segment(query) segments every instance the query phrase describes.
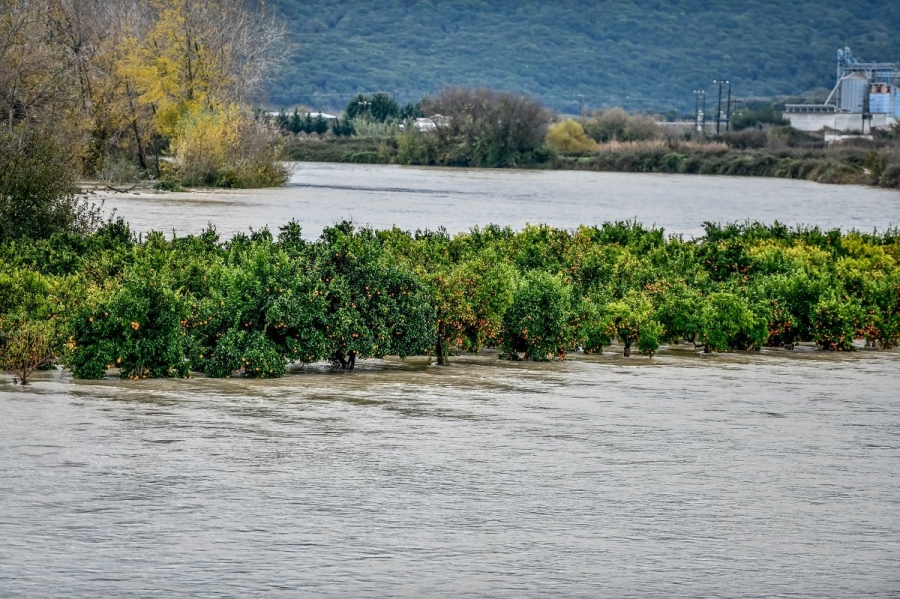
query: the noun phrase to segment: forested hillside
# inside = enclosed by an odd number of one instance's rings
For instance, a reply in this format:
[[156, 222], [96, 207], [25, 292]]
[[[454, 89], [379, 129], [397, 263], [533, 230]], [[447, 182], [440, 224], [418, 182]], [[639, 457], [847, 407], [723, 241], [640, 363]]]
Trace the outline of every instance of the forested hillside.
[[300, 49], [283, 75], [272, 83], [268, 100], [276, 106], [304, 103], [314, 107], [341, 108], [355, 92], [387, 91], [403, 103], [448, 85], [481, 86], [527, 93], [558, 109], [574, 112], [582, 101], [586, 109], [618, 105], [637, 110], [693, 109], [693, 88], [711, 89], [713, 78], [731, 79], [737, 97], [797, 94], [833, 85], [836, 48], [848, 45], [856, 55], [870, 61], [900, 61], [900, 3], [883, 0], [802, 0], [795, 2], [749, 0], [739, 3], [723, 0], [630, 0], [541, 2], [533, 0], [383, 0], [377, 3], [360, 0], [273, 0]]

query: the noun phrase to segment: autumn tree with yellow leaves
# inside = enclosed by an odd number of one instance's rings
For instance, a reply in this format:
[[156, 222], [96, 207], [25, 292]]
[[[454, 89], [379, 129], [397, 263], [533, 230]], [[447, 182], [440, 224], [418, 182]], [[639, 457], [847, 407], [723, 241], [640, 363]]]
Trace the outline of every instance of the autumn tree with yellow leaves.
[[[287, 175], [277, 162], [277, 137], [265, 123], [255, 119], [248, 105], [286, 55], [283, 31], [262, 2], [253, 4], [239, 0], [200, 1], [196, 0], [45, 0], [0, 0], [0, 125], [12, 130], [22, 122], [54, 122], [67, 132], [59, 138], [80, 161], [82, 175], [112, 177], [115, 164], [128, 163], [151, 176], [172, 179], [175, 183], [250, 186], [281, 184]], [[192, 169], [202, 164], [201, 173]]]

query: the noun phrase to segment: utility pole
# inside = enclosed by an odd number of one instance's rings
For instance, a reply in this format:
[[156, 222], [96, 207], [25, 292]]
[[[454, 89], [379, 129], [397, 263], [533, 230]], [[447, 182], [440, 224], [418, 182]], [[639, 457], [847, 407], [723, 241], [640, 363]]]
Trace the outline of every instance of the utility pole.
[[720, 126], [722, 111], [721, 112], [722, 96], [722, 84], [728, 82], [721, 80], [714, 80], [713, 83], [718, 85], [718, 98], [716, 120], [716, 135], [718, 136], [720, 133]]
[[731, 83], [729, 80], [728, 85], [727, 105], [726, 110], [726, 131], [730, 131], [731, 109]]
[[579, 116], [583, 116], [584, 112], [583, 113], [584, 94], [576, 94], [579, 99]]

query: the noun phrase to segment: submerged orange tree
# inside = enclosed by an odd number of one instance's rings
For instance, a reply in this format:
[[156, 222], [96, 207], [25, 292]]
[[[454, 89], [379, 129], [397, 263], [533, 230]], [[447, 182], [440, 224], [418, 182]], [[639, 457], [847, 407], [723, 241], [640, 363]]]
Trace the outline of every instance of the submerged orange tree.
[[42, 240], [20, 239], [0, 244], [0, 360], [6, 369], [41, 367], [52, 360], [67, 365], [78, 378], [98, 378], [112, 369], [129, 378], [187, 376], [193, 371], [213, 377], [278, 377], [291, 365], [328, 360], [350, 370], [359, 358], [426, 355], [445, 365], [455, 354], [493, 347], [505, 359], [557, 360], [572, 352], [598, 353], [617, 339], [626, 357], [635, 351], [650, 358], [666, 344], [688, 343], [705, 352], [748, 351], [812, 341], [823, 350], [851, 350], [860, 344], [887, 349], [900, 344], [900, 232], [869, 234], [756, 224], [706, 225], [705, 236], [689, 241], [628, 221], [568, 230], [532, 225], [520, 231], [490, 226], [451, 236], [444, 231], [371, 230], [344, 222], [325, 229], [317, 240], [305, 240], [296, 221], [285, 226], [275, 235], [264, 229], [222, 241], [212, 227], [201, 234], [168, 240], [159, 232], [137, 239], [120, 220], [89, 234], [59, 233]]

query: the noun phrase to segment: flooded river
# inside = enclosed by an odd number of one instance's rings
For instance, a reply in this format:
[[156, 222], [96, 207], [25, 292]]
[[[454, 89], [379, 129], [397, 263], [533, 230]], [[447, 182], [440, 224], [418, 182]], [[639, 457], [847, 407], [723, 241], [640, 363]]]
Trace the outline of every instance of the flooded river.
[[685, 348], [664, 351], [652, 360], [607, 355], [548, 364], [507, 364], [490, 355], [459, 359], [448, 368], [427, 365], [423, 360], [363, 362], [352, 375], [314, 366], [273, 382], [192, 380], [72, 382], [64, 373], [45, 373], [25, 392], [0, 380], [0, 597], [298, 597], [470, 596], [475, 597], [897, 597], [900, 589], [900, 353], [864, 351], [842, 356], [810, 350], [702, 357]]
[[824, 185], [803, 181], [712, 176], [602, 173], [563, 171], [530, 171], [418, 168], [414, 167], [297, 163], [291, 181], [285, 188], [258, 190], [224, 190], [175, 193], [104, 194], [107, 209], [114, 209], [139, 232], [154, 229], [183, 234], [200, 232], [211, 221], [224, 236], [268, 225], [273, 231], [293, 219], [299, 220], [307, 237], [317, 238], [323, 228], [343, 219], [378, 228], [398, 227], [409, 230], [445, 227], [451, 232], [465, 231], [476, 225], [498, 224], [520, 228], [527, 223], [573, 228], [581, 224], [598, 224], [608, 221], [634, 219], [644, 224], [662, 226], [669, 232], [693, 236], [701, 234], [703, 221], [724, 222], [755, 220], [868, 231], [900, 224], [900, 192], [857, 186]]
[[[277, 381], [183, 380], [75, 382], [65, 371], [43, 372], [24, 390], [0, 374], [0, 597], [648, 597], [900, 597], [900, 350], [828, 354], [811, 349], [704, 356], [682, 346], [662, 349], [654, 360], [610, 354], [547, 364], [507, 363], [490, 354], [457, 358], [450, 367], [430, 366], [424, 359], [364, 361], [350, 374], [319, 365], [297, 370]], [[544, 172], [476, 171], [302, 164], [288, 187], [275, 190], [112, 195], [107, 202], [138, 229], [195, 233], [213, 221], [224, 235], [298, 218], [310, 238], [342, 217], [379, 227], [468, 229], [471, 225], [545, 223], [566, 227], [631, 218], [677, 233], [699, 234], [701, 222], [753, 219], [867, 230], [900, 223], [900, 193], [778, 180]]]

